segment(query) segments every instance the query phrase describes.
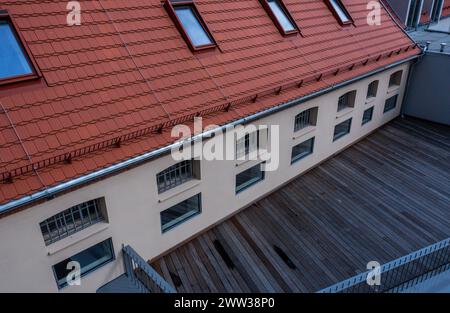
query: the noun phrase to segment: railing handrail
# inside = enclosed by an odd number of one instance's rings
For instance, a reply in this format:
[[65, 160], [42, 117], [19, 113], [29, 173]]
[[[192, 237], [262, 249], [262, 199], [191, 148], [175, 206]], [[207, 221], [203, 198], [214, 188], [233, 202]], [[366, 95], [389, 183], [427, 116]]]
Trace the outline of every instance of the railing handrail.
[[[450, 245], [450, 237], [441, 241], [421, 249], [399, 258], [387, 263], [383, 264], [380, 269], [379, 274], [383, 274], [384, 273], [428, 255], [446, 247]], [[373, 274], [373, 270], [369, 270], [360, 274], [359, 274], [328, 287], [321, 290], [317, 291], [317, 293], [336, 293], [346, 289], [367, 280], [369, 274]]]
[[145, 272], [146, 275], [153, 280], [158, 287], [165, 293], [176, 293], [176, 290], [149, 264], [129, 245], [122, 248], [123, 253], [127, 255], [138, 265], [141, 270]]

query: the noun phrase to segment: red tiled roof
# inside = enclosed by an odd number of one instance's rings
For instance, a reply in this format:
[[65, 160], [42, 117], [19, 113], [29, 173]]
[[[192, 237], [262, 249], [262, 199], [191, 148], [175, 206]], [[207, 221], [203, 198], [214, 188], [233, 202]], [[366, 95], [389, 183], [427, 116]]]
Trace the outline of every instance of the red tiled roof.
[[[399, 29], [383, 9], [382, 26], [369, 26], [366, 22], [366, 0], [343, 0], [356, 25], [342, 28], [322, 0], [283, 0], [301, 29], [302, 36], [282, 37], [258, 0], [195, 0], [198, 8], [221, 48], [209, 53], [192, 54], [159, 0], [116, 0], [82, 1], [82, 26], [66, 26], [66, 1], [18, 0], [0, 0], [0, 8], [10, 11], [46, 82], [45, 87], [0, 97], [0, 179], [10, 183], [0, 183], [0, 205], [10, 201], [168, 144], [174, 141], [170, 136], [170, 125], [191, 121], [194, 115], [201, 115], [209, 122], [221, 125], [301, 96], [419, 53], [413, 42]], [[280, 95], [276, 91], [281, 85], [283, 89]], [[296, 87], [303, 80], [302, 88]], [[63, 162], [70, 156], [71, 162]], [[252, 101], [257, 94], [258, 101]]]
[[441, 16], [444, 17], [450, 16], [450, 0], [445, 0], [444, 3], [442, 12]]

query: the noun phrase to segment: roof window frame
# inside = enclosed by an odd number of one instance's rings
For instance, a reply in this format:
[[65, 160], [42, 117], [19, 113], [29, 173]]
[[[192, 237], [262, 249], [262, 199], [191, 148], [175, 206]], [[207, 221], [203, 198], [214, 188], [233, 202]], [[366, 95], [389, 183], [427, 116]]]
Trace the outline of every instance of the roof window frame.
[[[191, 51], [195, 52], [215, 49], [218, 45], [216, 40], [208, 25], [200, 13], [196, 4], [194, 0], [165, 0], [164, 6], [175, 25], [178, 30], [187, 44]], [[211, 44], [203, 45], [198, 46], [194, 44], [189, 35], [183, 24], [179, 18], [175, 10], [176, 7], [180, 7], [183, 6], [187, 6], [191, 7], [197, 19], [204, 30], [209, 37], [212, 43]]]
[[269, 4], [269, 0], [259, 0], [261, 4], [275, 25], [281, 34], [286, 37], [289, 36], [293, 36], [299, 34], [301, 35], [301, 31], [300, 28], [296, 22], [292, 15], [286, 6], [283, 0], [273, 0], [278, 2], [282, 9], [284, 13], [294, 27], [296, 29], [289, 31], [285, 31], [284, 27], [283, 27], [273, 11]]
[[331, 0], [324, 0], [327, 6], [332, 13], [335, 18], [341, 26], [345, 26], [354, 25], [354, 21], [352, 17], [346, 7], [341, 0], [333, 0], [337, 2], [337, 3], [347, 16], [349, 20], [350, 21], [345, 22], [343, 21], [335, 9], [332, 3], [331, 4]]
[[38, 79], [42, 76], [35, 61], [22, 35], [18, 30], [18, 28], [11, 14], [6, 10], [0, 8], [0, 21], [6, 21], [10, 26], [12, 30], [14, 36], [18, 44], [22, 51], [24, 56], [28, 62], [32, 72], [28, 74], [23, 74], [9, 77], [5, 78], [0, 78], [0, 86]]

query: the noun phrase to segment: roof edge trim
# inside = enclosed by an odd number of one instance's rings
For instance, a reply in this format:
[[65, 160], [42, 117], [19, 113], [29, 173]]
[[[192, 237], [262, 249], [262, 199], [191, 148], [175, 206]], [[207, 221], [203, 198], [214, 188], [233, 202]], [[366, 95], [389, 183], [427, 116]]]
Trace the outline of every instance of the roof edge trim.
[[9, 202], [0, 206], [0, 216], [11, 211], [38, 201], [51, 198], [61, 193], [106, 177], [127, 169], [133, 166], [136, 166], [153, 159], [164, 155], [186, 143], [195, 142], [203, 138], [211, 137], [214, 133], [225, 130], [232, 127], [254, 121], [274, 113], [313, 99], [324, 94], [337, 89], [395, 67], [419, 58], [421, 54], [409, 57], [384, 66], [350, 79], [333, 85], [293, 100], [285, 102], [265, 110], [237, 120], [212, 130], [207, 131], [181, 142], [177, 142], [113, 165], [57, 185], [24, 197]]

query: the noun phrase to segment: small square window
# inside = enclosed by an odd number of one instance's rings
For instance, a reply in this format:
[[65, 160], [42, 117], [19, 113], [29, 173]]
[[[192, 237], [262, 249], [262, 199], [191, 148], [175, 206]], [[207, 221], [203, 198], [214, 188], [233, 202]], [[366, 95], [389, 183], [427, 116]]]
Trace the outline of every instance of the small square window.
[[352, 118], [347, 120], [335, 126], [333, 141], [335, 141], [343, 137], [349, 133], [350, 133], [351, 129]]
[[165, 2], [165, 6], [173, 20], [191, 49], [193, 51], [216, 47], [216, 44], [205, 22], [202, 18], [194, 2], [192, 1], [182, 1], [178, 2], [169, 0]]
[[172, 207], [165, 210], [160, 213], [161, 223], [162, 232], [164, 233], [178, 225], [195, 216], [201, 213], [201, 194], [198, 194], [190, 198], [177, 204]]
[[284, 35], [294, 34], [298, 32], [298, 28], [292, 17], [284, 4], [281, 0], [261, 0], [261, 3], [268, 13], [281, 33]]
[[363, 115], [362, 124], [363, 125], [371, 121], [373, 117], [374, 107], [372, 107], [364, 111]]
[[29, 76], [34, 74], [34, 72], [29, 59], [19, 40], [12, 24], [8, 19], [0, 19], [0, 42], [1, 40], [0, 49], [0, 82], [3, 80], [17, 78], [24, 76]]
[[314, 143], [315, 139], [314, 137], [297, 145], [292, 148], [291, 159], [291, 164], [292, 164], [306, 157], [307, 156], [312, 154], [314, 150]]
[[328, 5], [338, 20], [341, 25], [349, 24], [353, 23], [350, 16], [346, 9], [340, 0], [326, 0]]
[[390, 111], [396, 108], [398, 97], [398, 95], [395, 95], [395, 96], [388, 98], [385, 103], [384, 110], [383, 112], [385, 113]]
[[77, 262], [80, 264], [81, 276], [82, 277], [88, 274], [110, 262], [114, 260], [115, 257], [113, 247], [112, 240], [108, 239], [89, 248], [57, 264], [53, 266], [53, 269], [57, 284], [60, 289], [67, 286], [67, 280], [69, 276], [71, 267], [67, 265], [71, 262]]
[[261, 163], [250, 168], [236, 175], [236, 194], [237, 194], [248, 188], [261, 181], [265, 179], [265, 173], [262, 168], [262, 163]]

